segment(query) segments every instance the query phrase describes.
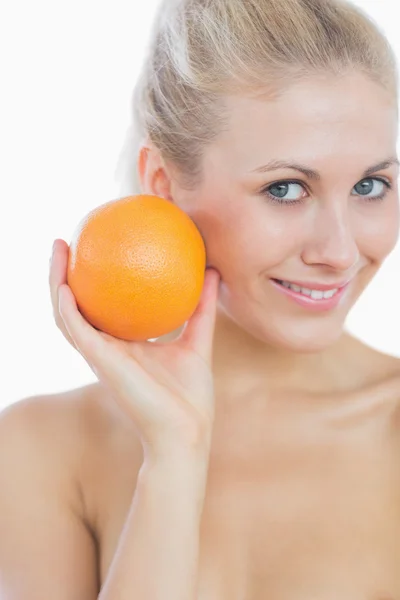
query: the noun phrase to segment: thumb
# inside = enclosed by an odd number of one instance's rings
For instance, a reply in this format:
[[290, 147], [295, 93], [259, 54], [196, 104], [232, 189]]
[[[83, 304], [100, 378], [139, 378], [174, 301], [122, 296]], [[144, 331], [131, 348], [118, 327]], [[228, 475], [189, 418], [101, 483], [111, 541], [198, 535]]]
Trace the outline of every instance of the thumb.
[[221, 279], [219, 272], [213, 268], [207, 268], [205, 274], [204, 284], [200, 300], [195, 311], [187, 323], [179, 339], [179, 344], [197, 352], [208, 364], [211, 362], [213, 339], [216, 317], [218, 296], [220, 279]]

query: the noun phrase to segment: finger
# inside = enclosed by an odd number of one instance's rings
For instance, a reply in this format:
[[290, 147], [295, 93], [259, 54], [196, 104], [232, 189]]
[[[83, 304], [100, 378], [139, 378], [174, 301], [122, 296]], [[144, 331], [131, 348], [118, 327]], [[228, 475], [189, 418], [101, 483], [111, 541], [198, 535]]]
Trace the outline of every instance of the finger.
[[[103, 384], [114, 393], [116, 392], [116, 401], [122, 399], [127, 402], [132, 413], [132, 397], [143, 398], [145, 403], [141, 405], [141, 410], [148, 410], [152, 402], [143, 391], [149, 388], [151, 378], [146, 371], [123, 350], [124, 342], [94, 328], [80, 313], [73, 292], [67, 284], [62, 284], [58, 290], [59, 304], [59, 311], [68, 333], [72, 339], [75, 346], [99, 380]], [[145, 407], [146, 401], [149, 406]]]
[[56, 239], [54, 243], [54, 250], [50, 261], [49, 280], [50, 292], [54, 318], [57, 326], [70, 344], [74, 347], [74, 343], [65, 326], [65, 324], [59, 312], [58, 289], [61, 285], [66, 283], [67, 277], [67, 268], [69, 248], [65, 241], [61, 239]]
[[99, 331], [90, 324], [80, 312], [74, 295], [68, 284], [62, 284], [58, 291], [59, 313], [64, 323], [64, 326], [74, 345], [98, 376], [98, 369], [103, 371], [108, 377], [115, 368], [115, 366], [120, 367], [126, 359], [125, 355], [121, 350], [117, 340], [105, 332]]
[[204, 284], [199, 303], [191, 318], [189, 319], [183, 332], [179, 339], [179, 343], [195, 351], [210, 364], [212, 353], [212, 348], [216, 316], [220, 277], [219, 272], [213, 268], [206, 269]]
[[104, 346], [107, 344], [106, 338], [92, 326], [82, 315], [79, 311], [74, 294], [67, 284], [62, 284], [58, 290], [58, 310], [68, 336], [72, 341], [72, 343], [86, 361], [96, 376], [105, 383], [104, 378], [105, 374], [109, 376], [111, 361], [107, 361], [107, 351]]
[[64, 283], [58, 289], [58, 311], [63, 323], [65, 329], [72, 342], [85, 359], [90, 363], [94, 357], [97, 346], [104, 341], [94, 327], [92, 327], [79, 311], [74, 294], [68, 285]]

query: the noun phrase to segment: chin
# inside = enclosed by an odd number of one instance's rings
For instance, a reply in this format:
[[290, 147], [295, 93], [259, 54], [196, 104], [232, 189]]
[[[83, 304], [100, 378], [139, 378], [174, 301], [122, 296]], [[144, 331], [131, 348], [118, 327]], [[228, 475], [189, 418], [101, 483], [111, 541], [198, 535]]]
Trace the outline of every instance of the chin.
[[316, 324], [310, 324], [309, 327], [304, 323], [294, 326], [279, 326], [276, 322], [272, 330], [269, 323], [264, 329], [262, 326], [256, 327], [252, 333], [254, 337], [265, 344], [273, 347], [291, 352], [305, 354], [322, 352], [336, 343], [342, 336], [344, 332], [344, 324], [335, 326], [319, 326]]
[[343, 336], [345, 323], [349, 311], [347, 306], [332, 312], [298, 315], [290, 314], [286, 311], [281, 311], [278, 306], [260, 307], [260, 302], [254, 303], [234, 301], [231, 296], [228, 303], [224, 297], [224, 302], [220, 304], [222, 314], [254, 339], [269, 347], [299, 354], [314, 353], [322, 352], [336, 343]]

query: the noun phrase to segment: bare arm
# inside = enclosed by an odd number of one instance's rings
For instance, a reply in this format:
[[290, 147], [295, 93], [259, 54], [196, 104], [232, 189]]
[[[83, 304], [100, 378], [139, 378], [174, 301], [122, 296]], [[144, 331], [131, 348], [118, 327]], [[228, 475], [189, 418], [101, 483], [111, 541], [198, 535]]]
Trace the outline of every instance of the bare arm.
[[33, 399], [18, 403], [0, 413], [0, 600], [7, 600], [97, 600], [196, 600], [200, 522], [206, 486], [209, 451], [208, 435], [193, 446], [178, 446], [147, 458], [140, 469], [132, 502], [116, 551], [103, 587], [99, 590], [96, 542], [82, 515], [73, 489], [67, 483], [72, 472], [58, 455], [59, 443], [49, 443], [49, 435], [59, 440], [59, 431], [50, 415], [48, 400]]
[[166, 453], [158, 462], [148, 463], [144, 462], [140, 471], [133, 500], [108, 576], [99, 596], [99, 600], [196, 600], [200, 522], [206, 486], [208, 458], [208, 450], [206, 445], [204, 453], [190, 454], [185, 451], [171, 454]]
[[93, 328], [80, 313], [75, 297], [67, 282], [68, 245], [62, 240], [57, 242], [50, 270], [50, 288], [56, 321], [66, 338], [84, 358], [103, 386], [133, 424], [139, 435], [145, 455], [128, 515], [107, 577], [98, 600], [196, 600], [200, 522], [204, 500], [209, 459], [210, 440], [214, 421], [214, 379], [212, 367], [213, 340], [220, 276], [214, 269], [206, 269], [203, 288], [199, 303], [178, 339], [171, 344], [121, 340]]
[[42, 412], [40, 402], [35, 401], [27, 403], [16, 403], [0, 414], [0, 600], [96, 600], [99, 590], [96, 561], [96, 549], [94, 539], [76, 509], [72, 488], [66, 484], [68, 477], [66, 465], [56, 456], [59, 446], [52, 444], [52, 450], [44, 439], [42, 425], [50, 416]]

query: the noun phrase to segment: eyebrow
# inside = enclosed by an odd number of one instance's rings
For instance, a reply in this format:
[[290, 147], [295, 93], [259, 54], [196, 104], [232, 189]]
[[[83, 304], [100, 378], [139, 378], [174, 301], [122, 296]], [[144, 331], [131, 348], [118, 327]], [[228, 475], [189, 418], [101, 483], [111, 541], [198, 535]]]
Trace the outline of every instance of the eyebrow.
[[[287, 161], [273, 159], [264, 165], [250, 172], [255, 173], [263, 173], [279, 169], [287, 168], [299, 171], [311, 179], [317, 180], [321, 180], [321, 174], [317, 171], [300, 164]], [[394, 164], [400, 165], [399, 159], [396, 157], [390, 157], [390, 158], [366, 169], [363, 174], [363, 178], [378, 171], [388, 168]]]

